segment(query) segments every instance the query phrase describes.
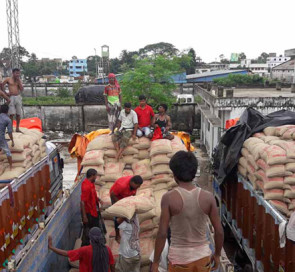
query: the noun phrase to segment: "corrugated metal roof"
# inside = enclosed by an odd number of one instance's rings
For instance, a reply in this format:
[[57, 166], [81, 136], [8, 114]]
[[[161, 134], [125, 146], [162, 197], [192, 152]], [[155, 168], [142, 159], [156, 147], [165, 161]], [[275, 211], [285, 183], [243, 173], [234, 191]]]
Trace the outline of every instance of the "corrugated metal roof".
[[214, 76], [219, 75], [226, 74], [230, 74], [240, 72], [247, 72], [247, 70], [218, 70], [216, 71], [206, 72], [198, 74], [194, 74], [188, 75], [187, 74], [186, 79], [198, 78]]
[[295, 59], [291, 60], [290, 60], [279, 65], [273, 68], [272, 70], [294, 70], [294, 67]]

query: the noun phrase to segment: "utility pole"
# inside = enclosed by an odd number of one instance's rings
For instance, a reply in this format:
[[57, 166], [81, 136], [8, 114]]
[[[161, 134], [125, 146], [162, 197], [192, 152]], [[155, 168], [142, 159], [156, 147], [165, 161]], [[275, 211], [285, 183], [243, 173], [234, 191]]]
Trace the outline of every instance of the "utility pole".
[[95, 54], [95, 60], [96, 72], [96, 76], [98, 79], [98, 65], [97, 61], [96, 48], [94, 48]]
[[20, 68], [20, 60], [19, 47], [20, 49], [19, 32], [18, 11], [18, 0], [6, 0], [7, 25], [8, 29], [8, 45], [11, 51], [11, 56], [10, 67], [11, 69], [16, 68]]

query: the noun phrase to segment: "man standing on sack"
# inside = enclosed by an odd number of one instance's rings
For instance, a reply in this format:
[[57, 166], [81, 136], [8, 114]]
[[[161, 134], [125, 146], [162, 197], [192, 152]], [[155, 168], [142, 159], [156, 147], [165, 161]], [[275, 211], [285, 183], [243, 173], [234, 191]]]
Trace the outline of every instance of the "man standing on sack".
[[10, 101], [9, 106], [9, 111], [8, 113], [10, 117], [12, 122], [13, 122], [14, 115], [16, 115], [16, 132], [20, 132], [19, 126], [20, 124], [22, 105], [22, 100], [21, 93], [23, 90], [23, 86], [20, 77], [20, 69], [16, 68], [15, 67], [12, 71], [12, 77], [8, 78], [6, 78], [3, 82], [3, 89], [5, 89], [5, 85], [7, 84], [8, 85]]
[[81, 188], [82, 193], [81, 194], [81, 211], [83, 226], [82, 246], [89, 245], [90, 240], [89, 239], [89, 230], [94, 227], [100, 228], [102, 234], [105, 235], [106, 233], [106, 229], [100, 212], [99, 205], [99, 199], [98, 199], [94, 184], [97, 177], [97, 171], [94, 169], [89, 169], [86, 174], [86, 177], [82, 183]]
[[118, 118], [119, 112], [120, 112], [122, 103], [121, 90], [120, 86], [115, 76], [115, 74], [111, 73], [108, 76], [109, 83], [105, 88], [104, 93], [106, 110], [108, 115], [108, 118], [109, 128], [113, 134], [113, 132], [116, 124], [116, 119]]

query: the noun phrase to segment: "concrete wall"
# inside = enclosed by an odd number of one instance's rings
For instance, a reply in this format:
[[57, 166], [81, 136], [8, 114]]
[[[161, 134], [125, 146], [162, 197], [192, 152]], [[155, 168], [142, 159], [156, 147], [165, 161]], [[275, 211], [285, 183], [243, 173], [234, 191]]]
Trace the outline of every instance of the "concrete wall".
[[[83, 131], [88, 132], [101, 128], [107, 128], [108, 124], [107, 115], [104, 105], [75, 105], [73, 106], [23, 106], [23, 118], [37, 117], [41, 119], [42, 121], [44, 131], [61, 131], [69, 133], [79, 132]], [[190, 131], [195, 128], [200, 128], [200, 113], [196, 106], [192, 105], [176, 105], [168, 112], [171, 116], [172, 120], [173, 129], [180, 130]]]

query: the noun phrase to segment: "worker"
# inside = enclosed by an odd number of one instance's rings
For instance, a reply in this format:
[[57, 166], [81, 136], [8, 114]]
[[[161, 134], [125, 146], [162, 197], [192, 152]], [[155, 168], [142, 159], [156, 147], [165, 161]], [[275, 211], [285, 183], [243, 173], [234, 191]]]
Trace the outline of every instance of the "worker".
[[131, 108], [131, 103], [124, 103], [124, 108], [120, 113], [117, 123], [117, 129], [114, 133], [112, 137], [112, 141], [114, 142], [115, 147], [117, 151], [116, 160], [119, 160], [122, 156], [123, 151], [125, 150], [128, 145], [131, 136], [134, 141], [136, 138], [136, 134], [138, 126], [138, 121], [137, 114]]
[[82, 193], [81, 194], [81, 210], [82, 220], [84, 228], [83, 227], [82, 245], [89, 245], [89, 230], [93, 227], [99, 227], [104, 235], [106, 230], [99, 208], [99, 199], [98, 199], [94, 184], [97, 177], [97, 170], [90, 168], [92, 169], [87, 170], [86, 177], [82, 183], [81, 188]]
[[166, 114], [168, 107], [166, 104], [160, 104], [157, 109], [158, 110], [158, 114], [155, 114], [152, 120], [152, 126], [155, 128], [160, 127], [163, 135], [163, 138], [166, 139], [172, 140], [174, 137], [169, 131], [171, 129], [172, 125], [170, 116]]
[[111, 249], [105, 245], [105, 241], [104, 236], [99, 228], [93, 226], [89, 233], [90, 241], [90, 245], [86, 246], [73, 250], [68, 251], [56, 248], [52, 244], [52, 237], [48, 235], [48, 248], [57, 254], [64, 256], [69, 258], [71, 262], [79, 260], [79, 272], [115, 272], [115, 263], [113, 255]]
[[[110, 189], [110, 196], [112, 204], [114, 204], [118, 201], [126, 197], [133, 196], [135, 195], [138, 188], [142, 185], [143, 181], [142, 177], [138, 175], [134, 175], [136, 176], [128, 176], [122, 177], [116, 180], [116, 181]], [[120, 233], [118, 228], [118, 224], [115, 217], [114, 222], [115, 223], [116, 241], [119, 242], [120, 240]]]
[[130, 221], [123, 218], [118, 218], [117, 221], [119, 225], [119, 229], [121, 230], [122, 236], [121, 241], [120, 239], [119, 255], [118, 259], [116, 263], [116, 271], [121, 272], [140, 272], [140, 263], [141, 257], [140, 253], [139, 234], [140, 228], [138, 218], [136, 214], [135, 214]]
[[8, 113], [13, 123], [13, 119], [16, 114], [16, 132], [20, 132], [19, 125], [20, 125], [20, 121], [22, 108], [22, 101], [21, 92], [23, 91], [23, 87], [22, 82], [20, 78], [20, 69], [16, 68], [15, 67], [12, 71], [12, 77], [8, 78], [6, 78], [3, 82], [3, 87], [4, 89], [7, 84], [8, 86], [10, 100], [9, 107], [9, 113]]
[[[210, 271], [218, 269], [220, 262], [220, 258], [224, 235], [215, 200], [213, 194], [197, 187], [192, 182], [197, 171], [198, 161], [192, 152], [178, 151], [171, 159], [169, 165], [173, 173], [174, 178], [178, 185], [176, 188], [163, 195], [161, 202], [161, 213], [158, 232], [155, 244], [155, 252], [154, 261], [152, 267], [152, 272], [158, 272], [160, 257], [165, 244], [169, 224], [171, 231], [171, 243], [168, 256], [169, 262], [168, 271], [172, 272], [193, 271]], [[209, 218], [214, 228], [215, 250], [213, 256], [210, 249], [207, 234], [207, 226]]]
[[12, 132], [13, 132], [12, 122], [8, 115], [9, 108], [7, 104], [2, 104], [0, 110], [0, 152], [1, 150], [6, 154], [10, 169], [11, 171], [12, 169], [12, 156], [9, 147], [5, 138], [5, 133], [7, 128], [7, 130], [8, 134], [11, 141], [11, 147], [14, 147], [14, 141]]
[[108, 118], [109, 128], [111, 131], [113, 133], [116, 122], [116, 120], [121, 109], [122, 102], [121, 89], [119, 84], [114, 74], [111, 72], [108, 76], [109, 83], [105, 88], [104, 92], [105, 102], [106, 109], [108, 114]]
[[139, 98], [139, 106], [136, 107], [134, 111], [135, 111], [138, 117], [138, 125], [137, 136], [140, 137], [145, 136], [149, 138], [152, 138], [151, 127], [151, 118], [155, 115], [153, 110], [151, 106], [147, 105], [146, 97], [144, 95], [140, 95]]
[[0, 97], [1, 97], [6, 100], [6, 103], [9, 104], [10, 102], [10, 100], [8, 96], [7, 96], [3, 87], [2, 80], [2, 76], [0, 73]]

